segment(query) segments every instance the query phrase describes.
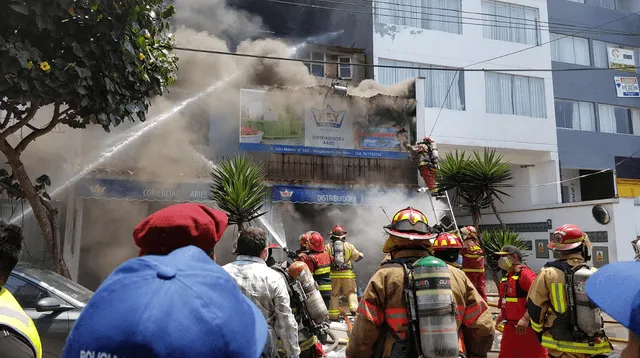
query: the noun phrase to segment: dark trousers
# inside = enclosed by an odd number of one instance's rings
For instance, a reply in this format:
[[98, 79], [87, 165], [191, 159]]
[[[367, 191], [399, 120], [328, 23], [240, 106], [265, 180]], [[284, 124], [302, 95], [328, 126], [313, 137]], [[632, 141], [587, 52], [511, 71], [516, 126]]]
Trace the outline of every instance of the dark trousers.
[[35, 353], [30, 345], [22, 336], [10, 329], [0, 326], [0, 358], [35, 358]]

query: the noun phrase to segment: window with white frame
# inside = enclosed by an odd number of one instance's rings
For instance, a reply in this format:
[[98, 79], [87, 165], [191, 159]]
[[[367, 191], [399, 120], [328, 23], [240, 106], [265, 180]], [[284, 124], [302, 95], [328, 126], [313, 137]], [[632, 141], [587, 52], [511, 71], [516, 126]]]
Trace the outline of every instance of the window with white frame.
[[555, 99], [555, 114], [557, 127], [586, 131], [596, 131], [596, 125], [594, 103]]
[[586, 0], [586, 4], [591, 5], [597, 6], [610, 9], [615, 9], [620, 11], [635, 12], [640, 11], [640, 2], [637, 0]]
[[572, 2], [583, 3], [584, 5], [585, 1], [585, 0], [567, 0]]
[[339, 78], [344, 79], [352, 79], [353, 77], [353, 71], [352, 60], [350, 56], [339, 56], [338, 59], [339, 64], [338, 65], [338, 74]]
[[601, 132], [608, 133], [631, 134], [640, 134], [634, 132], [640, 132], [640, 111], [636, 109], [632, 109], [602, 104], [598, 104], [599, 130]]
[[586, 4], [591, 5], [602, 7], [610, 9], [615, 9], [615, 0], [586, 0]]
[[379, 59], [378, 64], [383, 65], [417, 67], [422, 67], [425, 69], [414, 69], [386, 68], [382, 67], [378, 68], [378, 76], [377, 81], [384, 85], [392, 85], [405, 80], [417, 77], [425, 77], [425, 107], [436, 108], [441, 107], [454, 110], [465, 110], [464, 73], [454, 69], [448, 70], [430, 70], [431, 67], [443, 67], [410, 62], [383, 59]]
[[531, 45], [535, 45], [539, 44], [539, 34], [540, 24], [539, 9], [489, 0], [482, 0], [483, 25], [483, 37], [490, 39], [513, 42]]
[[462, 34], [461, 0], [384, 0], [386, 1], [375, 1], [375, 22], [380, 23], [413, 27], [459, 34]]
[[563, 35], [559, 34], [550, 33], [552, 61], [555, 61], [590, 66], [590, 61], [589, 44], [588, 39]]
[[[318, 77], [325, 77], [325, 64], [321, 63], [305, 63], [305, 65], [309, 70], [312, 75]], [[310, 51], [307, 58], [312, 61], [325, 61], [325, 52], [314, 51]]]
[[636, 48], [626, 47], [621, 45], [602, 42], [594, 40], [592, 42], [592, 49], [594, 65], [595, 67], [604, 68], [609, 68], [609, 62], [608, 47], [626, 49], [634, 51], [634, 57], [636, 68], [636, 72], [640, 72], [640, 50]]
[[544, 79], [532, 77], [518, 76], [494, 72], [485, 72], [486, 109], [487, 113], [506, 114], [546, 118], [546, 107]]

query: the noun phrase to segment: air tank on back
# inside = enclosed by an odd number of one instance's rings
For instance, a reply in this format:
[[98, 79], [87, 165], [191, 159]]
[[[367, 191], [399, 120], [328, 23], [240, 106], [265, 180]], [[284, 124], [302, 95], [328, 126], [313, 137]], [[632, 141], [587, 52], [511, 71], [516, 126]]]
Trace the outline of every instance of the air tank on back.
[[307, 265], [303, 262], [299, 261], [294, 261], [287, 270], [292, 279], [298, 281], [301, 285], [306, 296], [304, 303], [309, 313], [311, 319], [318, 323], [328, 320], [328, 311], [320, 293], [317, 288], [316, 283]]
[[586, 295], [585, 286], [587, 280], [593, 273], [593, 271], [587, 267], [584, 266], [576, 271], [573, 276], [575, 297], [576, 297], [576, 312], [578, 328], [589, 336], [593, 336], [603, 329], [603, 324], [601, 312]]
[[333, 246], [334, 266], [340, 270], [345, 263], [344, 254], [344, 242], [341, 240], [333, 240]]
[[414, 278], [416, 297], [417, 314], [419, 321], [421, 347], [423, 355], [428, 358], [459, 358], [458, 334], [456, 316], [456, 305], [451, 288], [451, 281], [449, 269], [445, 262], [433, 256], [426, 256], [414, 263]]

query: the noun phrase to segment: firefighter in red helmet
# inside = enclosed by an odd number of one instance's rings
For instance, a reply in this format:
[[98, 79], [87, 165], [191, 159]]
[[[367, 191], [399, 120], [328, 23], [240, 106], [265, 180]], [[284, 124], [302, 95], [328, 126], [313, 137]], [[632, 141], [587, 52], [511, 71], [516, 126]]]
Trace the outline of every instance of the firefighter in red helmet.
[[[371, 357], [419, 357], [417, 350], [421, 345], [416, 341], [426, 332], [434, 332], [443, 328], [430, 325], [431, 321], [425, 315], [438, 314], [427, 310], [419, 311], [415, 309], [415, 300], [408, 301], [406, 297], [415, 297], [416, 277], [412, 267], [425, 257], [444, 266], [439, 269], [449, 277], [434, 283], [443, 289], [439, 292], [446, 292], [454, 310], [446, 313], [449, 317], [447, 322], [454, 327], [446, 327], [445, 331], [449, 338], [447, 347], [450, 352], [452, 342], [454, 351], [464, 353], [468, 357], [486, 357], [493, 343], [494, 327], [491, 314], [486, 303], [480, 296], [463, 272], [453, 267], [448, 266], [438, 259], [430, 258], [432, 251], [432, 241], [436, 236], [423, 213], [408, 206], [394, 215], [391, 224], [383, 227], [388, 236], [383, 248], [384, 253], [390, 254], [390, 260], [383, 261], [370, 280], [362, 296], [346, 351], [346, 356], [350, 358]], [[458, 344], [458, 329], [464, 332], [464, 344]], [[441, 340], [436, 339], [432, 349], [438, 350]]]
[[501, 311], [496, 319], [496, 324], [500, 324], [505, 320], [503, 335], [500, 346], [499, 358], [521, 357], [526, 358], [544, 358], [548, 356], [545, 348], [540, 345], [535, 333], [529, 325], [530, 318], [527, 312], [527, 295], [537, 275], [523, 262], [524, 256], [519, 248], [507, 244], [494, 254], [499, 256], [498, 265], [504, 273], [499, 286], [499, 307]]
[[600, 310], [584, 295], [584, 285], [594, 270], [586, 264], [590, 259], [591, 244], [586, 234], [575, 225], [567, 224], [556, 228], [547, 247], [559, 254], [559, 258], [546, 264], [531, 285], [527, 298], [527, 307], [530, 318], [531, 328], [537, 333], [543, 347], [547, 348], [549, 357], [562, 358], [584, 358], [611, 353], [611, 346], [603, 328], [603, 322]]
[[487, 300], [486, 291], [486, 284], [485, 263], [484, 252], [479, 242], [477, 230], [474, 226], [467, 226], [460, 229], [460, 231], [463, 241], [463, 247], [461, 251], [462, 255], [462, 269], [474, 285], [485, 301]]
[[417, 162], [418, 168], [427, 188], [433, 193], [437, 193], [436, 174], [439, 158], [437, 144], [429, 137], [424, 137], [423, 141], [419, 142], [414, 145], [409, 145], [406, 131], [402, 128], [397, 135], [402, 145], [407, 151], [411, 159]]
[[[301, 251], [296, 260], [306, 263], [313, 275], [326, 306], [329, 307], [331, 298], [332, 287], [330, 274], [331, 270], [332, 257], [325, 251], [324, 244], [324, 240], [321, 234], [316, 231], [309, 231], [300, 236]], [[307, 245], [306, 250], [303, 248], [303, 244]]]
[[459, 269], [461, 266], [457, 261], [460, 254], [460, 251], [463, 247], [461, 240], [454, 234], [446, 232], [439, 234], [437, 238], [434, 240], [433, 245], [434, 256], [444, 261], [449, 265], [455, 267]]
[[331, 256], [333, 260], [331, 269], [332, 292], [329, 310], [329, 317], [333, 320], [338, 320], [340, 312], [339, 308], [341, 294], [347, 297], [349, 302], [349, 309], [354, 316], [358, 307], [356, 276], [353, 270], [353, 263], [359, 261], [363, 258], [363, 254], [357, 250], [354, 245], [346, 241], [347, 233], [342, 226], [336, 225], [329, 234], [331, 242], [325, 245], [325, 249]]

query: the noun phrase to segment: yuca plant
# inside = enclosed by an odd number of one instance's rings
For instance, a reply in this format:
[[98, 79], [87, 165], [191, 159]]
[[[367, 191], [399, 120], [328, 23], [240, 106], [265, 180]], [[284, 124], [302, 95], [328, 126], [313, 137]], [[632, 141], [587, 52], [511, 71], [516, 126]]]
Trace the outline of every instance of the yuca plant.
[[229, 218], [229, 223], [237, 225], [239, 231], [244, 229], [244, 225], [258, 218], [267, 212], [260, 212], [264, 204], [264, 200], [266, 192], [266, 187], [264, 182], [262, 165], [255, 164], [251, 159], [242, 155], [231, 158], [227, 158], [214, 167], [211, 174], [212, 178], [211, 191], [210, 198], [215, 201], [219, 208], [227, 213]]

